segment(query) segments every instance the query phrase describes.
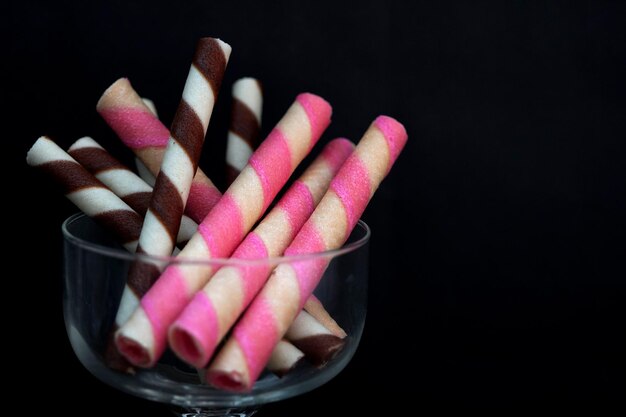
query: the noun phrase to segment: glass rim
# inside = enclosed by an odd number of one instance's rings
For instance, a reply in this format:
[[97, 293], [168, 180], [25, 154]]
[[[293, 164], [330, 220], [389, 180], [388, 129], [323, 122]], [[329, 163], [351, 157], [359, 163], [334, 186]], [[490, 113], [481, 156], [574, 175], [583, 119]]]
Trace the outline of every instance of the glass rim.
[[288, 255], [260, 258], [212, 258], [208, 259], [188, 258], [182, 258], [175, 256], [158, 256], [141, 253], [132, 253], [125, 250], [112, 247], [90, 241], [75, 235], [68, 229], [71, 224], [84, 218], [90, 218], [85, 213], [79, 212], [70, 216], [63, 221], [61, 228], [65, 240], [92, 252], [123, 260], [150, 262], [204, 265], [230, 265], [237, 264], [241, 265], [274, 264], [302, 261], [308, 261], [320, 258], [332, 258], [353, 252], [367, 244], [371, 236], [371, 228], [363, 221], [359, 219], [352, 232], [360, 228], [364, 234], [354, 241], [346, 243], [339, 248], [318, 252], [294, 255]]

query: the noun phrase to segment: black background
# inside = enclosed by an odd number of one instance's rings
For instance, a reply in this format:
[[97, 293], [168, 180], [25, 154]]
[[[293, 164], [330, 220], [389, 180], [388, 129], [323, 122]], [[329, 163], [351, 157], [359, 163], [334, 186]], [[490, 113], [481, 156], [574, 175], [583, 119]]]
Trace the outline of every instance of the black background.
[[403, 122], [409, 133], [409, 144], [363, 216], [372, 227], [369, 312], [364, 337], [353, 362], [334, 380], [310, 394], [265, 407], [260, 415], [324, 415], [359, 414], [380, 407], [391, 413], [449, 409], [532, 408], [567, 410], [624, 407], [626, 358], [624, 307], [626, 230], [626, 8], [617, 2], [436, 2], [270, 2], [191, 1], [170, 3], [152, 1], [66, 2], [9, 2], [7, 33], [9, 56], [4, 59], [3, 95], [9, 108], [3, 119], [4, 143], [5, 212], [14, 247], [7, 262], [24, 257], [16, 272], [5, 275], [6, 300], [20, 303], [7, 314], [11, 337], [6, 337], [22, 367], [15, 386], [39, 399], [27, 409], [48, 408], [79, 416], [88, 407], [109, 414], [169, 415], [161, 406], [121, 394], [97, 381], [75, 360], [64, 331], [61, 309], [61, 220], [76, 210], [43, 179], [25, 166], [25, 153], [39, 135], [48, 134], [65, 147], [82, 135], [91, 135], [127, 162], [131, 159], [95, 111], [95, 103], [105, 88], [120, 76], [128, 76], [139, 93], [154, 100], [167, 125], [179, 101], [197, 38], [215, 35], [231, 44], [233, 51], [205, 145], [202, 166], [219, 184], [223, 179], [222, 166], [232, 81], [245, 75], [260, 78], [265, 86], [264, 133], [271, 128], [299, 92], [310, 91], [324, 96], [334, 107], [333, 122], [321, 142], [343, 135], [356, 141], [378, 114], [388, 114]]

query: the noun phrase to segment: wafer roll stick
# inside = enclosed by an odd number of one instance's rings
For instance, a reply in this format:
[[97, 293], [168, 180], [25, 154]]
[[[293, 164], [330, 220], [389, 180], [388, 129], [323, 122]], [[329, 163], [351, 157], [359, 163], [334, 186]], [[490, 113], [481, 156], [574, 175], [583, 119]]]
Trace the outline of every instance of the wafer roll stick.
[[[126, 78], [121, 78], [114, 83], [104, 92], [97, 105], [97, 111], [116, 133], [119, 138], [131, 149], [155, 177], [159, 172], [170, 135], [169, 131], [147, 107]], [[212, 182], [199, 168], [195, 174], [187, 202], [184, 211], [196, 222], [200, 223], [222, 195]], [[197, 80], [203, 78], [194, 70], [195, 77], [190, 71], [190, 76]], [[204, 90], [204, 96], [212, 93]], [[225, 66], [225, 62], [221, 62], [217, 65]]]
[[[93, 139], [89, 137], [83, 137], [72, 144], [68, 150], [68, 154], [76, 160], [141, 216], [146, 214], [152, 193], [153, 188], [115, 158]], [[183, 215], [176, 241], [180, 244], [188, 241], [197, 229], [197, 225], [189, 216]]]
[[44, 135], [38, 139], [27, 154], [27, 163], [32, 166], [46, 173], [60, 185], [67, 198], [86, 214], [114, 234], [119, 242], [128, 250], [132, 252], [136, 249], [142, 222], [142, 218], [124, 202], [55, 143]]
[[[114, 234], [127, 250], [134, 252], [137, 245], [142, 222], [142, 218], [117, 196], [69, 155], [47, 137], [41, 137], [35, 143], [27, 155], [27, 163], [45, 172], [61, 185], [67, 197], [85, 213]], [[142, 295], [143, 283], [139, 281], [127, 281], [116, 317], [116, 325], [122, 319], [126, 319], [138, 302], [137, 294]], [[129, 371], [129, 364], [111, 348], [112, 343], [106, 348], [105, 359], [109, 366], [122, 371]]]
[[[318, 283], [330, 259], [321, 258], [299, 261], [288, 264], [280, 264], [234, 328], [232, 334], [210, 366], [206, 375], [209, 383], [224, 389], [243, 391], [251, 388], [267, 362], [274, 347], [283, 336]], [[291, 255], [323, 251], [338, 248], [345, 242], [379, 184], [386, 175], [406, 142], [407, 136], [404, 127], [392, 118], [380, 115], [366, 132], [354, 152], [348, 159], [332, 182], [330, 188], [284, 254]]]
[[[306, 93], [300, 94], [277, 125], [250, 159], [249, 163], [213, 209], [199, 226], [198, 231], [180, 253], [179, 259], [207, 259], [228, 257], [264, 212], [286, 182], [293, 171], [317, 141], [330, 122], [331, 106], [320, 97]], [[137, 366], [152, 366], [165, 349], [168, 328], [197, 291], [203, 287], [215, 271], [211, 265], [179, 264], [169, 266], [141, 301], [141, 305], [133, 314], [130, 319], [117, 333], [116, 343], [121, 353]]]
[[[157, 256], [169, 256], [172, 252], [189, 191], [199, 160], [200, 152], [231, 48], [222, 41], [210, 38], [202, 38], [198, 43], [189, 74], [183, 92], [182, 98], [172, 124], [171, 134], [146, 214], [140, 236], [137, 252]], [[160, 273], [161, 265], [137, 261], [132, 264], [129, 273], [129, 277], [140, 276], [143, 281], [154, 282]]]
[[[27, 159], [28, 163], [49, 173], [55, 180], [63, 185], [67, 197], [73, 202], [84, 212], [113, 233], [128, 251], [135, 252], [143, 219], [130, 205], [126, 203], [110, 190], [96, 177], [48, 138], [42, 137], [35, 144], [29, 153]], [[145, 293], [146, 283], [139, 280], [128, 280], [125, 286], [115, 321], [116, 326], [126, 321], [139, 302], [139, 298]], [[111, 345], [106, 347], [105, 358], [107, 365], [121, 371], [130, 371], [130, 366], [116, 351], [111, 339]], [[92, 159], [93, 168], [107, 164], [113, 169], [120, 166], [117, 162], [105, 157], [101, 159]], [[144, 199], [144, 197], [129, 198], [130, 203]], [[127, 183], [140, 184], [131, 179]], [[106, 178], [111, 179], [112, 175]]]
[[258, 80], [246, 77], [238, 80], [232, 86], [232, 104], [230, 125], [227, 138], [226, 153], [226, 177], [227, 185], [231, 184], [247, 164], [249, 159], [253, 152], [258, 146], [261, 121], [263, 99], [261, 86]]
[[[171, 348], [181, 359], [198, 368], [206, 366], [216, 347], [268, 278], [272, 268], [268, 263], [223, 266], [202, 289], [198, 292], [169, 329], [169, 343]], [[330, 142], [296, 182], [290, 188], [274, 208], [253, 231], [249, 233], [232, 255], [232, 258], [257, 259], [280, 256], [313, 211], [326, 191], [333, 177], [353, 150], [355, 145], [345, 139], [337, 139]]]
[[[84, 167], [93, 174], [142, 217], [146, 213], [152, 192], [152, 188], [136, 175], [111, 155], [93, 139], [89, 137], [83, 137], [70, 146], [68, 153]], [[144, 284], [131, 286], [127, 285], [124, 290], [116, 318], [116, 326], [123, 324], [138, 305], [139, 299], [147, 289]], [[197, 224], [187, 216], [183, 216], [177, 242], [187, 242], [191, 236], [197, 229]], [[130, 283], [137, 282], [130, 279]]]

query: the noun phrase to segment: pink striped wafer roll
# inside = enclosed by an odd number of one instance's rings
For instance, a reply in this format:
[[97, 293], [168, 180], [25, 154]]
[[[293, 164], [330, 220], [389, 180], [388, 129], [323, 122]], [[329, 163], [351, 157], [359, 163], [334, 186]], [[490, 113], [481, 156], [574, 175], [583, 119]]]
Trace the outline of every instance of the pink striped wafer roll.
[[44, 172], [60, 184], [67, 198], [86, 214], [115, 235], [120, 243], [128, 250], [132, 252], [136, 249], [142, 222], [141, 217], [109, 189], [55, 143], [44, 135], [38, 139], [27, 154], [27, 163], [32, 166]]
[[[83, 137], [72, 144], [68, 150], [68, 154], [76, 160], [141, 216], [145, 215], [149, 204], [153, 188], [114, 157], [93, 139], [89, 137]], [[180, 244], [188, 241], [197, 229], [197, 224], [187, 216], [183, 215], [176, 241]]]
[[[159, 172], [170, 136], [170, 132], [148, 108], [126, 78], [121, 78], [114, 83], [104, 92], [97, 105], [98, 112], [117, 135], [137, 156], [155, 177]], [[212, 182], [199, 168], [195, 173], [185, 208], [186, 214], [198, 223], [202, 221], [222, 195]], [[187, 82], [202, 81], [203, 77], [199, 72], [192, 67]], [[208, 87], [198, 91], [199, 95], [207, 98], [213, 94], [212, 89]], [[212, 64], [224, 68], [226, 64], [226, 55], [224, 58]], [[171, 126], [180, 128], [181, 124]], [[208, 117], [202, 123], [208, 123]], [[218, 76], [212, 73], [211, 77]]]
[[[145, 217], [139, 240], [137, 252], [157, 256], [168, 256], [172, 253], [186, 202], [199, 160], [202, 146], [213, 108], [220, 86], [230, 52], [230, 47], [224, 42], [211, 38], [203, 38], [199, 40], [180, 103], [172, 124], [171, 134]], [[160, 273], [160, 265], [143, 262], [133, 262], [128, 276], [143, 276], [142, 280], [154, 282]]]
[[226, 177], [227, 185], [231, 184], [247, 164], [250, 157], [258, 145], [261, 121], [263, 99], [261, 85], [257, 79], [247, 77], [237, 80], [232, 86], [232, 104], [230, 125], [228, 133], [226, 149]]
[[[198, 368], [206, 366], [216, 347], [268, 278], [272, 268], [267, 263], [262, 263], [255, 265], [223, 266], [202, 289], [198, 292], [169, 329], [169, 343], [171, 348], [181, 359]], [[355, 146], [346, 139], [337, 139], [330, 142], [302, 175], [290, 188], [274, 208], [253, 231], [249, 233], [232, 255], [232, 258], [255, 259], [280, 256], [313, 211], [326, 191], [333, 177], [353, 150]]]
[[[232, 390], [249, 390], [263, 369], [275, 345], [283, 336], [319, 281], [329, 261], [325, 256], [311, 260], [299, 261], [288, 264], [280, 264], [234, 328], [232, 334], [209, 368], [206, 376], [209, 383], [221, 388]], [[392, 118], [380, 116], [371, 125], [352, 154], [341, 168], [319, 205], [286, 251], [286, 256], [323, 251], [338, 248], [345, 242], [377, 187], [388, 172], [405, 144], [407, 137], [404, 127]]]
[[[180, 258], [207, 260], [213, 258], [228, 257], [264, 212], [297, 166], [317, 141], [330, 122], [331, 106], [320, 97], [306, 93], [299, 96], [263, 143], [250, 159], [249, 163], [213, 209], [199, 226], [197, 232], [179, 255]], [[130, 319], [117, 333], [116, 342], [121, 353], [138, 366], [152, 366], [165, 349], [168, 328], [199, 289], [203, 287], [210, 278], [215, 269], [209, 265], [181, 264], [169, 266], [141, 301], [141, 307], [137, 309]]]

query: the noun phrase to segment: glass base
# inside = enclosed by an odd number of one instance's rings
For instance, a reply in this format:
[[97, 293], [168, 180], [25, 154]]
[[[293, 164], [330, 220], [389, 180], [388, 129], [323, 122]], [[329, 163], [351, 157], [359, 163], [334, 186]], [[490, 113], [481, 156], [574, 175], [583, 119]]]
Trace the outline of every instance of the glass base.
[[194, 408], [183, 408], [175, 407], [171, 409], [175, 415], [183, 417], [246, 417], [251, 416], [257, 412], [259, 408], [234, 408], [216, 409]]

